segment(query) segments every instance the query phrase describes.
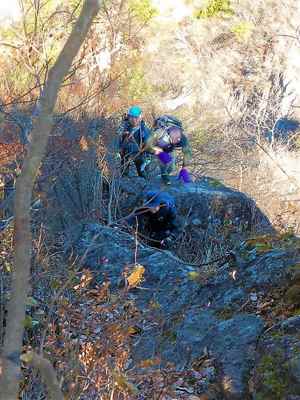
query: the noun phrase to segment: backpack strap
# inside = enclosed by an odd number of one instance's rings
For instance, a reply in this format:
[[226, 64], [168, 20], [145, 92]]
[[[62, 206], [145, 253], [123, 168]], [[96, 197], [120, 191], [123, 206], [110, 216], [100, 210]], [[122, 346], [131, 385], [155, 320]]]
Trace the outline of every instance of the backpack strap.
[[167, 115], [163, 115], [155, 119], [154, 125], [154, 129], [163, 128], [167, 128], [173, 126], [175, 126], [183, 130], [182, 122], [177, 118], [173, 116]]

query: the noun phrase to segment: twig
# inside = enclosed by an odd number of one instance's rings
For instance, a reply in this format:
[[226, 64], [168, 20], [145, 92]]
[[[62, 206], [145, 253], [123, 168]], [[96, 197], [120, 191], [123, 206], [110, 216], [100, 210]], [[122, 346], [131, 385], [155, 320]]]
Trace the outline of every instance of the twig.
[[[60, 288], [57, 292], [53, 298], [49, 308], [47, 319], [44, 325], [46, 327], [45, 328], [42, 335], [39, 352], [42, 353], [46, 338], [47, 332], [48, 332], [48, 328], [55, 304], [65, 289], [66, 289], [73, 279], [72, 275]], [[89, 252], [95, 241], [99, 236], [99, 234], [96, 234], [92, 239], [91, 243], [90, 244], [85, 251], [81, 258], [79, 259], [77, 268], [74, 269], [74, 273], [78, 272], [82, 266]], [[73, 266], [77, 261], [77, 259], [73, 262]]]
[[138, 220], [136, 217], [136, 221], [135, 238], [135, 244], [134, 261], [135, 266], [137, 263], [138, 245], [139, 243], [138, 240]]
[[21, 358], [25, 363], [30, 365], [39, 371], [48, 391], [49, 398], [52, 400], [64, 400], [64, 397], [60, 388], [56, 375], [55, 371], [50, 361], [34, 352], [28, 352], [21, 356]]
[[[259, 147], [273, 162], [281, 171], [288, 179], [290, 181], [299, 189], [300, 189], [296, 179], [290, 176], [284, 169], [272, 156], [256, 139], [251, 139], [241, 140], [240, 138], [240, 141], [245, 141], [251, 143], [253, 143]], [[240, 122], [235, 121], [235, 120], [231, 114], [227, 107], [225, 107], [225, 109], [230, 117], [235, 126], [239, 128], [248, 136], [248, 132], [242, 127]]]
[[248, 299], [245, 303], [243, 303], [241, 307], [237, 310], [237, 312], [241, 312], [250, 302], [252, 300]]
[[4, 298], [4, 286], [3, 279], [3, 275], [1, 272], [0, 277], [0, 347], [2, 347], [3, 337], [4, 339], [4, 309], [5, 305]]

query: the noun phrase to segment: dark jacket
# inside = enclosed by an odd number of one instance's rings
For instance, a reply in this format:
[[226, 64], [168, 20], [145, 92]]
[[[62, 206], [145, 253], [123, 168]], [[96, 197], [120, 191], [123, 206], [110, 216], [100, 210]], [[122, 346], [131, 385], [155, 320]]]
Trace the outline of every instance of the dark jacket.
[[159, 206], [160, 208], [157, 212], [153, 213], [150, 210], [144, 213], [143, 217], [146, 228], [151, 234], [152, 237], [161, 240], [170, 235], [177, 236], [178, 232], [178, 229], [176, 221], [177, 212], [174, 198], [167, 192], [152, 191], [148, 191], [145, 195], [145, 199], [144, 203], [145, 209]]
[[[179, 221], [176, 210], [175, 201], [173, 197], [166, 192], [161, 192], [154, 190], [156, 191], [148, 191], [143, 197], [144, 203], [142, 207], [137, 210], [135, 214], [127, 218], [127, 223], [131, 226], [137, 228], [140, 234], [141, 233], [151, 246], [160, 247], [169, 248], [174, 239], [178, 238], [181, 232]], [[149, 209], [149, 208], [160, 206], [158, 211], [153, 214]]]
[[125, 118], [118, 129], [119, 147], [119, 151], [124, 152], [128, 154], [136, 154], [142, 151], [145, 145], [151, 134], [150, 129], [146, 125], [143, 120], [138, 127], [132, 127], [128, 119]]

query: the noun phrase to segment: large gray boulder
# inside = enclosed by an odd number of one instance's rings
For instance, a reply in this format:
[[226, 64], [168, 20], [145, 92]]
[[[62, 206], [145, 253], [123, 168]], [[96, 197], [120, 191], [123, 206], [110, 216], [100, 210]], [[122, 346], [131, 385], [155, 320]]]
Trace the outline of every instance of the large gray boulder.
[[[286, 285], [290, 278], [290, 267], [299, 262], [297, 254], [279, 248], [261, 252], [259, 246], [247, 247], [240, 238], [250, 232], [272, 232], [272, 227], [267, 218], [249, 197], [208, 178], [184, 186], [174, 179], [169, 187], [161, 186], [159, 178], [147, 182], [141, 178], [116, 179], [113, 184], [113, 194], [118, 193], [117, 206], [109, 227], [97, 222], [97, 204], [101, 205], [104, 197], [112, 192], [103, 191], [102, 179], [95, 165], [87, 167], [85, 162], [78, 166], [72, 177], [72, 168], [58, 179], [52, 194], [56, 208], [63, 211], [61, 227], [64, 231], [66, 256], [76, 256], [78, 265], [93, 270], [95, 285], [109, 280], [111, 291], [117, 291], [124, 286], [124, 269], [131, 268], [137, 263], [145, 267], [144, 280], [140, 287], [130, 289], [130, 298], [144, 317], [138, 322], [138, 334], [133, 338], [131, 360], [128, 365], [129, 369], [148, 359], [159, 358], [163, 367], [172, 364], [177, 371], [187, 371], [204, 358], [210, 364], [205, 370], [205, 378], [197, 381], [199, 393], [203, 393], [212, 384], [217, 384], [220, 390], [217, 400], [226, 399], [241, 400], [254, 398], [248, 384], [254, 369], [254, 386], [255, 400], [260, 400], [260, 393], [268, 393], [264, 383], [259, 380], [260, 363], [264, 362], [263, 348], [257, 352], [257, 345], [264, 337], [265, 322], [257, 310], [257, 306], [274, 286]], [[202, 242], [198, 239], [212, 228], [217, 232], [222, 229], [239, 237], [234, 247], [236, 262], [223, 264], [208, 271], [191, 265], [175, 257], [172, 253], [151, 248], [135, 240], [133, 236], [121, 230], [119, 225], [113, 223], [114, 218], [119, 219], [141, 204], [142, 194], [148, 190], [166, 190], [175, 197], [178, 212], [184, 221], [184, 228], [190, 231], [200, 247]], [[297, 386], [299, 361], [297, 355], [291, 354], [287, 361], [293, 370], [293, 380], [296, 389], [286, 393], [294, 396]], [[297, 327], [297, 322], [293, 321], [281, 329], [284, 337]], [[101, 209], [101, 221], [107, 220], [108, 214]], [[60, 213], [54, 212], [52, 217], [57, 218]]]
[[[222, 390], [222, 399], [251, 399], [248, 382], [255, 363], [261, 365], [255, 348], [264, 331], [264, 321], [260, 316], [245, 310], [245, 304], [250, 304], [255, 311], [257, 302], [264, 298], [274, 285], [282, 285], [289, 281], [290, 267], [298, 261], [297, 256], [284, 251], [274, 250], [254, 256], [248, 261], [239, 261], [235, 267], [235, 274], [233, 279], [231, 266], [227, 264], [211, 273], [206, 281], [191, 279], [191, 273], [199, 271], [179, 261], [169, 252], [162, 252], [135, 242], [134, 238], [116, 228], [112, 228], [93, 223], [81, 223], [66, 230], [66, 253], [70, 250], [83, 260], [83, 265], [94, 270], [95, 281], [99, 284], [108, 279], [111, 281], [111, 291], [118, 290], [124, 283], [123, 272], [125, 268], [137, 262], [145, 267], [144, 281], [141, 289], [137, 288], [130, 290], [131, 298], [142, 313], [144, 319], [140, 323], [140, 332], [132, 344], [132, 359], [129, 369], [143, 360], [159, 357], [163, 366], [171, 362], [178, 371], [188, 369], [204, 356], [209, 358], [214, 365], [209, 370], [209, 379], [218, 383]], [[298, 379], [299, 361], [296, 354], [290, 356], [289, 362], [293, 369], [293, 381]], [[297, 328], [298, 322], [293, 320], [282, 326], [283, 334]], [[201, 391], [209, 383], [201, 381]], [[155, 323], [156, 318], [164, 324]], [[199, 278], [205, 272], [200, 270]], [[258, 393], [261, 388], [257, 382]], [[158, 307], [153, 309], [154, 302]]]
[[300, 329], [299, 315], [288, 319], [277, 325], [260, 340], [257, 350], [256, 359], [253, 377], [253, 400], [296, 400], [300, 398]]
[[96, 162], [88, 158], [83, 157], [81, 161], [71, 160], [65, 161], [56, 173], [48, 188], [42, 188], [47, 194], [47, 215], [46, 220], [50, 220], [54, 230], [62, 230], [80, 221], [93, 222], [100, 217], [102, 222], [112, 223], [129, 214], [134, 209], [142, 204], [143, 193], [148, 190], [166, 191], [174, 196], [179, 216], [185, 229], [190, 232], [190, 236], [199, 243], [208, 231], [212, 236], [221, 231], [229, 235], [234, 234], [240, 235], [246, 232], [272, 232], [272, 227], [267, 217], [259, 210], [254, 201], [244, 194], [223, 185], [214, 179], [205, 177], [196, 182], [185, 184], [181, 183], [173, 177], [171, 186], [162, 186], [159, 176], [148, 181], [138, 177], [120, 178], [116, 177], [108, 180], [100, 171]]
[[197, 229], [206, 229], [210, 226], [218, 226], [225, 225], [231, 230], [237, 232], [252, 231], [257, 232], [268, 231], [272, 231], [271, 225], [267, 217], [259, 210], [254, 201], [245, 194], [225, 186], [218, 181], [208, 177], [204, 177], [198, 181], [184, 184], [173, 177], [169, 186], [162, 185], [159, 178], [155, 178], [149, 181], [139, 178], [132, 178], [122, 179], [119, 186], [125, 195], [122, 205], [125, 210], [129, 211], [142, 201], [142, 194], [148, 190], [153, 190], [166, 191], [174, 196], [179, 214], [184, 218], [186, 224]]

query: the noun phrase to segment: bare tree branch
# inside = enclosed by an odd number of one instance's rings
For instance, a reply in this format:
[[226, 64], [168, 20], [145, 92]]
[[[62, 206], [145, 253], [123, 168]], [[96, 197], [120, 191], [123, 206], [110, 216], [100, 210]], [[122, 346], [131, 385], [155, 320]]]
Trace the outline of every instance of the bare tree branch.
[[48, 394], [48, 398], [52, 400], [64, 400], [64, 397], [62, 393], [53, 367], [49, 360], [38, 354], [34, 352], [28, 352], [22, 356], [21, 355], [22, 360], [39, 371], [44, 382], [46, 386]]

